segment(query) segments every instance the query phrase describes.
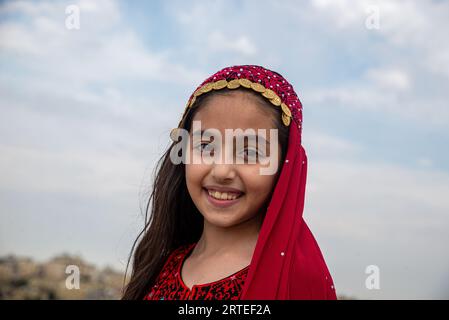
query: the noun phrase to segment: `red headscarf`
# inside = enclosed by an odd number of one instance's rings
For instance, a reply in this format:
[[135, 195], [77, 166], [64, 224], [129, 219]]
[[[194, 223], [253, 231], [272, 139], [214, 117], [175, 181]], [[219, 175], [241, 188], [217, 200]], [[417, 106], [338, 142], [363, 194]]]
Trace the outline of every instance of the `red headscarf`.
[[192, 104], [198, 95], [204, 94], [211, 90], [219, 90], [226, 87], [233, 88], [240, 85], [260, 93], [273, 103], [273, 107], [280, 107], [283, 111], [283, 121], [285, 125], [289, 125], [289, 135], [288, 148], [284, 163], [261, 228], [241, 296], [241, 300], [333, 299], [337, 298], [332, 278], [329, 272], [319, 247], [303, 218], [307, 170], [307, 158], [306, 153], [301, 143], [302, 119], [302, 105], [291, 85], [279, 74], [259, 66], [251, 65], [243, 65], [225, 68], [219, 71], [204, 81], [190, 97], [186, 109]]

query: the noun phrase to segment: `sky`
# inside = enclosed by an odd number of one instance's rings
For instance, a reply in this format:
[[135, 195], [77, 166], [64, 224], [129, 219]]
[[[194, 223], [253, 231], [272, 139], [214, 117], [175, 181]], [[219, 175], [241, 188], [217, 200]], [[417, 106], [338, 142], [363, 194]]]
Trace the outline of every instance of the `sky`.
[[[299, 1], [18, 1], [0, 2], [0, 255], [13, 253], [43, 260], [63, 252], [78, 254], [99, 266], [109, 265], [124, 270], [132, 243], [143, 224], [143, 209], [149, 192], [155, 163], [169, 144], [169, 132], [178, 122], [190, 94], [206, 77], [224, 67], [239, 64], [257, 64], [279, 72], [292, 83], [304, 106], [303, 144], [308, 156], [308, 176], [304, 216], [320, 246], [333, 277], [338, 294], [367, 299], [449, 299], [449, 147], [449, 44], [447, 40], [449, 1], [422, 1], [325, 0]], [[379, 269], [379, 288], [369, 288], [367, 268], [373, 265]], [[71, 4], [79, 10], [79, 28], [67, 27], [73, 11], [65, 11]]]

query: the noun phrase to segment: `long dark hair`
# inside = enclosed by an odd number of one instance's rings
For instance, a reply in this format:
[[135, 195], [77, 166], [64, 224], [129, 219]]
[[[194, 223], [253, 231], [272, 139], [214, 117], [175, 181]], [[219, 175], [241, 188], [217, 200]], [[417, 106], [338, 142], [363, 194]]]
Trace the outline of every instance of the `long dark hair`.
[[[183, 163], [176, 165], [170, 160], [170, 152], [177, 143], [173, 142], [159, 160], [156, 167], [154, 183], [145, 210], [145, 225], [134, 242], [129, 256], [125, 274], [122, 300], [129, 300], [142, 299], [152, 286], [170, 253], [180, 246], [198, 241], [202, 234], [204, 219], [194, 204], [188, 192], [185, 177], [185, 167]], [[288, 141], [288, 127], [284, 126], [281, 120], [281, 113], [280, 108], [274, 106], [265, 98], [251, 90], [243, 88], [230, 90], [225, 88], [199, 96], [189, 110], [182, 121], [180, 127], [190, 131], [192, 120], [200, 108], [205, 105], [213, 96], [221, 94], [229, 94], [238, 90], [243, 90], [253, 96], [259, 104], [273, 114], [272, 118], [278, 131], [278, 137], [281, 148], [281, 164], [286, 153]], [[132, 271], [129, 283], [125, 285], [129, 263], [133, 257]], [[148, 214], [151, 209], [151, 213], [148, 220]]]

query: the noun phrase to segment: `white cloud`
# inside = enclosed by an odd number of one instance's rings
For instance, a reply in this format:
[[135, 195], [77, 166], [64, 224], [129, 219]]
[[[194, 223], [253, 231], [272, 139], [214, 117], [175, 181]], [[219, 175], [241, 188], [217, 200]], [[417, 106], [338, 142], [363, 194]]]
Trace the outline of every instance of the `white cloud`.
[[[376, 1], [367, 0], [359, 1], [340, 0], [336, 1], [322, 0], [316, 0], [312, 2], [316, 9], [323, 13], [329, 28], [337, 27], [336, 32], [348, 32], [353, 35], [358, 34], [359, 39], [363, 39], [368, 35], [381, 35], [391, 45], [399, 48], [403, 48], [405, 53], [419, 54], [422, 59], [414, 62], [425, 67], [430, 71], [449, 77], [449, 45], [446, 39], [446, 32], [449, 26], [447, 18], [449, 11], [449, 3], [442, 1], [390, 1], [386, 0]], [[379, 15], [380, 28], [371, 30], [365, 29], [365, 21], [371, 12], [367, 9], [373, 7], [377, 8]]]
[[[191, 83], [201, 77], [202, 73], [172, 62], [163, 54], [149, 51], [135, 34], [122, 20], [120, 16], [120, 11], [116, 3], [112, 1], [103, 1], [93, 4], [88, 1], [80, 1], [75, 5], [79, 5], [81, 25], [79, 30], [69, 30], [65, 27], [64, 20], [66, 16], [64, 3], [44, 2], [35, 8], [31, 3], [8, 3], [3, 11], [13, 11], [24, 16], [26, 23], [11, 21], [0, 24], [0, 47], [4, 50], [2, 55], [10, 59], [19, 54], [24, 64], [28, 64], [30, 68], [44, 72], [50, 72], [59, 81], [63, 79], [69, 80], [71, 84], [78, 83], [85, 84], [98, 81], [104, 82], [117, 81], [121, 79], [144, 79], [157, 81], [181, 83]], [[120, 31], [111, 32], [119, 27]]]
[[243, 35], [238, 36], [236, 40], [234, 37], [227, 37], [221, 32], [216, 32], [209, 33], [208, 40], [208, 45], [211, 52], [229, 51], [238, 53], [249, 56], [256, 55], [257, 51], [255, 44], [247, 37]]
[[306, 151], [308, 155], [314, 158], [321, 159], [336, 158], [349, 158], [364, 151], [362, 147], [348, 140], [322, 133], [318, 131], [312, 131], [308, 131], [303, 133], [302, 142]]
[[410, 89], [411, 84], [410, 83], [410, 77], [405, 71], [398, 69], [392, 68], [394, 69], [383, 68], [385, 69], [371, 69], [367, 70], [366, 75], [367, 79], [371, 80], [375, 84], [383, 89], [392, 90], [397, 90], [401, 91]]
[[52, 151], [2, 145], [0, 149], [1, 158], [0, 163], [0, 173], [2, 177], [1, 188], [4, 190], [30, 192], [74, 193], [87, 196], [95, 195], [105, 197], [115, 194], [115, 196], [129, 194], [130, 189], [136, 188], [135, 182], [142, 176], [145, 165], [145, 159], [137, 159], [129, 157], [126, 153], [120, 154], [108, 154], [103, 151], [96, 152], [92, 150], [81, 150], [73, 148], [69, 150]]

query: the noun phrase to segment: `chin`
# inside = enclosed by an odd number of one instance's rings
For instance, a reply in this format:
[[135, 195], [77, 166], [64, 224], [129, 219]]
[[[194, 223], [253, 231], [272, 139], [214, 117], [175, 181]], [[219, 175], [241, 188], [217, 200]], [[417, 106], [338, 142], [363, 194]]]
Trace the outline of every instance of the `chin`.
[[207, 215], [203, 215], [205, 220], [210, 224], [215, 226], [217, 227], [226, 228], [238, 225], [241, 221], [242, 220], [235, 217], [224, 216], [227, 214], [223, 213], [215, 212], [217, 213], [208, 213]]

